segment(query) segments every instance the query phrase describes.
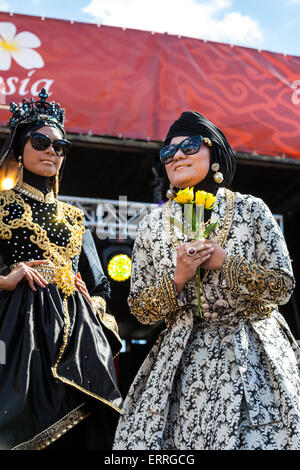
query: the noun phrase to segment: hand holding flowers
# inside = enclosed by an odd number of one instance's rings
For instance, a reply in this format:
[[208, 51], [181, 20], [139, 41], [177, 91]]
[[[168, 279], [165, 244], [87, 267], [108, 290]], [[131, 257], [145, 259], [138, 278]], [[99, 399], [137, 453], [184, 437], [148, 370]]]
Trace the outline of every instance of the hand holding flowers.
[[213, 269], [215, 268], [207, 266], [215, 266], [216, 270], [219, 265], [219, 257], [215, 257], [211, 263], [211, 255], [215, 249], [225, 251], [215, 243], [209, 242], [205, 240], [216, 227], [219, 221], [207, 224], [204, 223], [204, 209], [212, 209], [215, 204], [216, 198], [213, 194], [202, 191], [197, 191], [194, 196], [194, 188], [188, 188], [178, 191], [175, 201], [183, 205], [184, 209], [184, 214], [183, 221], [171, 218], [170, 222], [178, 227], [192, 239], [192, 248], [190, 243], [182, 245], [177, 252], [177, 262], [180, 266], [180, 270], [175, 270], [175, 282], [180, 291], [181, 291], [186, 281], [193, 277], [197, 272], [198, 298], [198, 304], [197, 313], [202, 319], [202, 313], [200, 297], [200, 287], [201, 283], [200, 272], [200, 265], [206, 269]]

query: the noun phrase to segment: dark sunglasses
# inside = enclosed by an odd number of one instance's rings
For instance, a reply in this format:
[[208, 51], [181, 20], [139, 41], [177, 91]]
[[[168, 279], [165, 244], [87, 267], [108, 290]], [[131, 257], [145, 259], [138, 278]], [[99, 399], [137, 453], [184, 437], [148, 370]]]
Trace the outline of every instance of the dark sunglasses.
[[163, 147], [160, 151], [160, 159], [163, 164], [168, 164], [174, 160], [174, 156], [180, 148], [185, 155], [191, 155], [197, 153], [200, 149], [202, 142], [206, 143], [207, 145], [212, 146], [212, 144], [209, 138], [204, 138], [199, 135], [195, 136], [189, 137], [178, 144], [177, 145], [173, 144]]
[[47, 136], [41, 133], [35, 132], [30, 134], [31, 145], [34, 149], [39, 151], [43, 151], [47, 149], [51, 144], [57, 156], [64, 157], [68, 154], [72, 146], [71, 142], [65, 139], [57, 139], [53, 141]]

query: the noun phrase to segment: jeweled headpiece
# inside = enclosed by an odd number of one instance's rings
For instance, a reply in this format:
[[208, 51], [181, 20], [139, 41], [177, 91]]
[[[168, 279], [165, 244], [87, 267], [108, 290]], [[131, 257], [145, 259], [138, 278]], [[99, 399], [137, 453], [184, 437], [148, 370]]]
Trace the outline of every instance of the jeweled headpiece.
[[10, 108], [12, 115], [7, 124], [11, 131], [20, 124], [24, 124], [36, 121], [51, 122], [56, 124], [60, 127], [63, 127], [65, 110], [61, 108], [59, 104], [54, 102], [47, 102], [48, 95], [44, 87], [39, 94], [40, 100], [34, 101], [33, 97], [29, 102], [26, 98], [18, 105], [11, 101]]
[[[49, 126], [57, 128], [65, 138], [64, 119], [65, 110], [61, 108], [59, 104], [54, 102], [47, 102], [48, 94], [43, 88], [39, 94], [39, 100], [29, 99], [31, 100], [24, 99], [18, 104], [11, 102], [10, 109], [12, 115], [7, 124], [10, 129], [10, 134], [7, 138], [3, 146], [0, 150], [0, 190], [7, 189], [2, 183], [7, 180], [7, 175], [14, 174], [14, 183], [15, 181], [16, 165], [23, 153], [26, 139], [28, 133], [45, 126]], [[60, 170], [58, 182], [60, 181], [62, 175], [65, 158], [63, 164]]]

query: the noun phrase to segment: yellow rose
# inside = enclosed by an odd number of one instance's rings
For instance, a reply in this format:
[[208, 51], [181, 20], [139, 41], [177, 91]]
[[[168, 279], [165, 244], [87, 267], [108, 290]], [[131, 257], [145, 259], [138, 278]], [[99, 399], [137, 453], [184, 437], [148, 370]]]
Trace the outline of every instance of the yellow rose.
[[212, 195], [214, 194], [208, 193], [207, 196], [205, 203], [205, 208], [207, 209], [211, 209], [216, 200], [216, 196]]
[[188, 203], [192, 203], [194, 200], [194, 189], [193, 187], [191, 188], [186, 188], [183, 190], [179, 190], [177, 194], [176, 198], [174, 198], [174, 201], [184, 204]]
[[195, 203], [199, 205], [205, 205], [206, 199], [208, 194], [204, 191], [202, 190], [198, 190], [195, 195]]

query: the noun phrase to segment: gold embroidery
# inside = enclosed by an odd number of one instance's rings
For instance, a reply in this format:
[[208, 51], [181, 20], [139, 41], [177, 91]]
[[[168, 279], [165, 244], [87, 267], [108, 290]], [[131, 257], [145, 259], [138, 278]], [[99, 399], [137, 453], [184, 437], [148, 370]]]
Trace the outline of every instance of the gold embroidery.
[[114, 334], [121, 343], [122, 341], [120, 337], [119, 334], [118, 326], [114, 316], [107, 313], [106, 310], [106, 302], [102, 297], [98, 296], [92, 296], [91, 298], [93, 306], [94, 309], [101, 323], [102, 322], [103, 323], [105, 327], [114, 333]]
[[24, 182], [23, 181], [21, 186], [16, 185], [14, 189], [20, 193], [21, 193], [27, 196], [40, 202], [47, 203], [54, 203], [55, 199], [53, 191], [51, 191], [45, 195], [40, 191], [34, 187]]
[[56, 283], [57, 288], [65, 295], [68, 296], [74, 293], [75, 289], [75, 275], [73, 271], [64, 266], [57, 266], [53, 274], [53, 281], [55, 285]]
[[[58, 289], [62, 291], [63, 294], [67, 296], [72, 294], [76, 290], [75, 279], [75, 275], [73, 271], [70, 271], [65, 267], [54, 265], [49, 262], [46, 264], [42, 264], [31, 267], [36, 271], [48, 282], [56, 285]], [[11, 271], [15, 269], [21, 262], [13, 264], [9, 267]]]
[[269, 303], [266, 301], [261, 300], [259, 301], [250, 301], [244, 313], [244, 316], [248, 316], [257, 315], [257, 314], [263, 318], [272, 316], [271, 315], [272, 311], [277, 309], [277, 305], [275, 304]]
[[55, 364], [51, 369], [54, 377], [58, 379], [62, 382], [69, 385], [94, 398], [104, 403], [112, 408], [121, 414], [123, 413], [118, 407], [104, 398], [96, 394], [85, 389], [74, 382], [59, 375], [57, 369], [62, 358], [64, 352], [67, 346], [70, 328], [70, 319], [68, 307], [68, 300], [66, 297], [63, 302], [64, 306], [65, 318], [65, 323], [63, 343], [60, 350], [58, 358]]
[[268, 316], [274, 307], [272, 304], [262, 300], [262, 297], [268, 295], [269, 300], [276, 302], [280, 296], [289, 294], [289, 288], [286, 284], [284, 276], [279, 272], [273, 269], [266, 268], [257, 264], [247, 262], [247, 260], [238, 255], [231, 255], [226, 258], [223, 267], [223, 271], [228, 289], [234, 293], [239, 294], [243, 285], [250, 293], [243, 296], [250, 301], [250, 310], [259, 313], [263, 316]]
[[[176, 318], [176, 314], [180, 308], [177, 302], [177, 296], [174, 284], [168, 276], [163, 276], [158, 287], [152, 286], [138, 295], [130, 295], [128, 301], [131, 311], [138, 319], [141, 323], [150, 324], [163, 319], [166, 321], [168, 327], [172, 326]], [[234, 210], [234, 194], [229, 190], [225, 189], [226, 199], [226, 211], [223, 225], [218, 238], [218, 244], [223, 247], [227, 239], [231, 227]], [[171, 200], [163, 207], [162, 220], [164, 228], [170, 238], [170, 242], [175, 250], [181, 244], [176, 236], [173, 228], [170, 222], [170, 214]]]
[[222, 228], [219, 235], [217, 243], [222, 247], [224, 247], [226, 241], [231, 227], [234, 213], [234, 206], [235, 196], [233, 192], [227, 189], [225, 189], [226, 199], [226, 211]]
[[[43, 257], [57, 266], [61, 267], [60, 279], [63, 280], [66, 276], [66, 271], [63, 271], [63, 268], [72, 272], [72, 259], [77, 255], [81, 248], [82, 236], [85, 230], [83, 223], [83, 214], [81, 210], [73, 206], [57, 201], [58, 213], [61, 214], [62, 219], [71, 234], [68, 244], [64, 247], [51, 243], [48, 237], [47, 231], [42, 228], [39, 224], [33, 222], [33, 217], [30, 205], [25, 202], [22, 196], [13, 190], [0, 192], [0, 238], [9, 240], [12, 236], [12, 229], [26, 228], [34, 233], [30, 237], [31, 242], [37, 245], [43, 252]], [[3, 219], [10, 214], [6, 207], [14, 203], [18, 204], [23, 210], [22, 217], [10, 220], [6, 224]]]
[[159, 288], [152, 286], [136, 296], [130, 295], [128, 299], [128, 303], [131, 309], [131, 313], [133, 313], [142, 324], [151, 324], [163, 319], [166, 321], [168, 327], [174, 323], [176, 313], [180, 308], [177, 302], [175, 289], [170, 277], [164, 274], [160, 280]]
[[83, 403], [75, 409], [70, 412], [60, 420], [41, 432], [30, 440], [22, 443], [14, 447], [12, 450], [41, 450], [47, 447], [57, 440], [63, 435], [75, 426], [80, 422], [85, 419], [90, 415], [90, 412], [85, 409], [85, 404]]

